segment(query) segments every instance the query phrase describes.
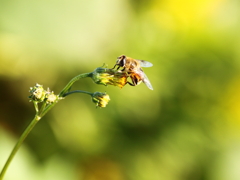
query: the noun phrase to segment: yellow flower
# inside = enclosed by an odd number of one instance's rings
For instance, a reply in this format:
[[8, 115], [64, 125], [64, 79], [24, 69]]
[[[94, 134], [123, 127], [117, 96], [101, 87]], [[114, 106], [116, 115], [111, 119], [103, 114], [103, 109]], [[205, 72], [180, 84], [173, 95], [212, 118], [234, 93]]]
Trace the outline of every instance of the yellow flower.
[[92, 100], [96, 105], [98, 107], [106, 107], [106, 106], [110, 100], [110, 98], [108, 94], [99, 92], [95, 92], [95, 94], [94, 92], [92, 96]]
[[101, 68], [97, 68], [92, 74], [92, 78], [94, 82], [98, 84], [102, 84], [106, 86], [107, 85], [112, 85], [117, 86], [121, 88], [125, 85], [126, 85], [128, 76], [125, 72], [118, 71], [113, 69]]

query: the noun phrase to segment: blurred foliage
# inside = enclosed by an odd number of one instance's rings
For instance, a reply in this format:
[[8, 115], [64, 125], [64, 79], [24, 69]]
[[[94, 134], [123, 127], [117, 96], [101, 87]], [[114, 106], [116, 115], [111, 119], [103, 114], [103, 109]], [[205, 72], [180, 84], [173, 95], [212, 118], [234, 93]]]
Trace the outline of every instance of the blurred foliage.
[[88, 95], [74, 94], [58, 104], [43, 118], [30, 134], [8, 170], [5, 179], [26, 179], [36, 180], [40, 179], [99, 180], [160, 180], [231, 180], [240, 179], [240, 135], [239, 131], [240, 125], [240, 21], [239, 0], [198, 0], [192, 1], [158, 0], [144, 1], [128, 0], [79, 1], [75, 0], [65, 1], [8, 0], [0, 2], [0, 160], [0, 167], [2, 167], [13, 146], [24, 129], [34, 115], [34, 106], [28, 102], [29, 88], [36, 83], [40, 83], [57, 93], [62, 89], [71, 78], [81, 73], [90, 72], [106, 63], [113, 68], [117, 56], [124, 54], [131, 57], [152, 62], [155, 66], [143, 69], [153, 85], [154, 91], [149, 90], [144, 84], [134, 87], [127, 85], [122, 89], [111, 86], [107, 87], [95, 85], [91, 79], [84, 79], [75, 84], [73, 89], [107, 92], [112, 99], [106, 108], [96, 109]]

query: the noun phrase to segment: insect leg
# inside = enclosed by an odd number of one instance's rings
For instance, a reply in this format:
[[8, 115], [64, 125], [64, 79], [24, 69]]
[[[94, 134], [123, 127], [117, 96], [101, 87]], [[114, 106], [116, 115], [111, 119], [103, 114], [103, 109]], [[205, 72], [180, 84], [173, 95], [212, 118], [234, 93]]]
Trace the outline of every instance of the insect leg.
[[134, 76], [130, 76], [130, 77], [132, 81], [132, 83], [131, 83], [128, 81], [127, 83], [132, 86], [136, 86], [138, 83], [138, 79], [133, 77]]
[[135, 84], [131, 83], [128, 81], [126, 83], [132, 86], [137, 86]]
[[[114, 69], [117, 65], [116, 63], [112, 69]], [[119, 67], [118, 66], [118, 68], [119, 68]]]

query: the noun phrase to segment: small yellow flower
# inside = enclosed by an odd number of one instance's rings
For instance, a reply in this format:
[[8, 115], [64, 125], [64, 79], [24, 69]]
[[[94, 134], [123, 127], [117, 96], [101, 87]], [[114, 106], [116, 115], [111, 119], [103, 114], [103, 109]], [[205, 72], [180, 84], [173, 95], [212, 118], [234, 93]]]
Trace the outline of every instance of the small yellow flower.
[[113, 69], [101, 68], [97, 68], [92, 74], [92, 78], [94, 82], [98, 84], [102, 84], [106, 86], [107, 85], [112, 85], [117, 86], [121, 88], [125, 85], [126, 85], [128, 76], [125, 72], [118, 71]]
[[108, 94], [99, 92], [95, 92], [95, 94], [94, 92], [92, 96], [92, 100], [96, 105], [98, 107], [106, 107], [106, 106], [110, 100], [110, 98]]

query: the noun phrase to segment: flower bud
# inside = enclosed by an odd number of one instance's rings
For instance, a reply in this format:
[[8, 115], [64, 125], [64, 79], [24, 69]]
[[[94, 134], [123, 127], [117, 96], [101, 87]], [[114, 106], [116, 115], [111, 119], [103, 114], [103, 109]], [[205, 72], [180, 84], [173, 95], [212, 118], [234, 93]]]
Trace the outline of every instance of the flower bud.
[[29, 97], [31, 102], [32, 101], [36, 101], [40, 102], [44, 101], [46, 93], [44, 89], [43, 90], [43, 86], [37, 83], [36, 84], [34, 87], [30, 87], [30, 91], [29, 91], [31, 95]]
[[95, 92], [95, 94], [94, 92], [92, 96], [92, 100], [96, 105], [98, 107], [106, 107], [106, 106], [110, 100], [110, 98], [108, 94], [99, 92]]
[[124, 72], [118, 71], [113, 69], [101, 68], [102, 67], [95, 69], [95, 70], [92, 74], [92, 78], [94, 82], [98, 84], [102, 84], [106, 86], [107, 85], [112, 85], [117, 86], [121, 88], [127, 83], [127, 81], [128, 75]]
[[52, 93], [48, 87], [48, 89], [46, 93], [46, 103], [49, 104], [50, 104], [56, 101], [57, 99], [57, 94], [56, 96], [52, 90]]

